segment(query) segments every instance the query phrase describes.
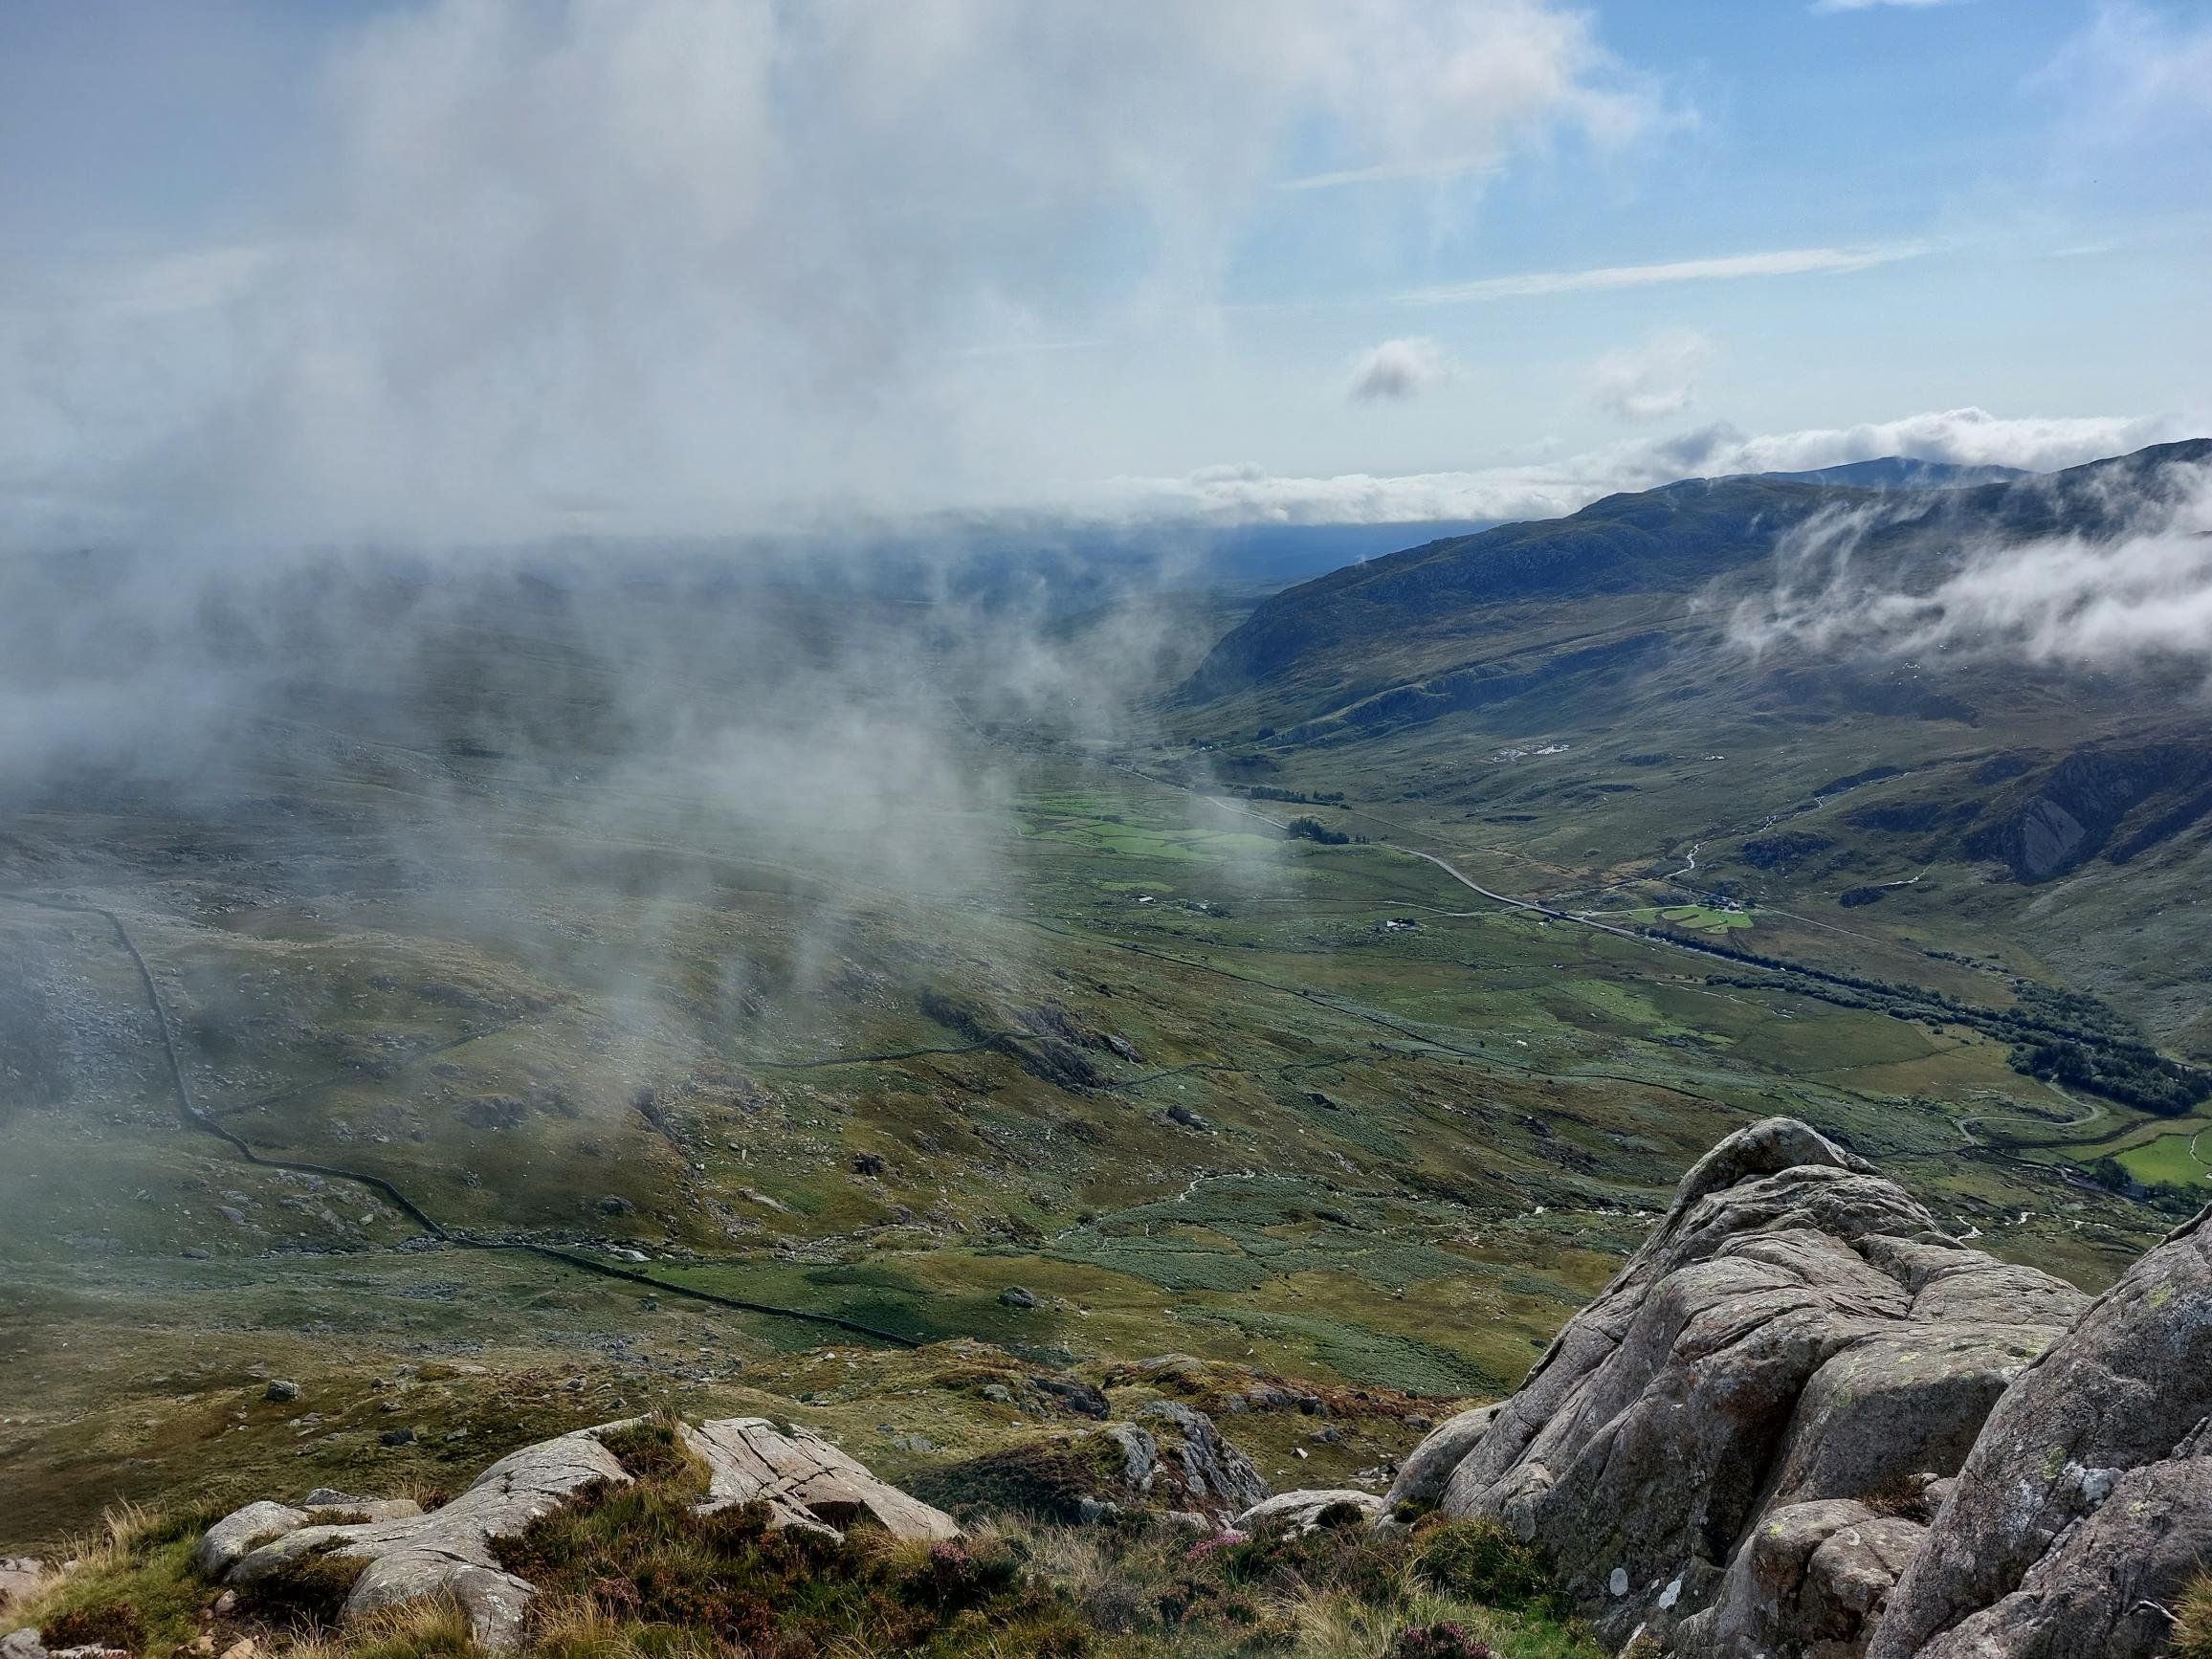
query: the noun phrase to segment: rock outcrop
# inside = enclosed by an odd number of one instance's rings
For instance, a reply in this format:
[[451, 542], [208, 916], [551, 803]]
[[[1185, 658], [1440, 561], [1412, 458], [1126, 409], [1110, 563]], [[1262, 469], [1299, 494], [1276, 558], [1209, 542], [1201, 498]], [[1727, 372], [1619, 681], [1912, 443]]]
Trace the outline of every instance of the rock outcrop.
[[2212, 1210], [2207, 1210], [2139, 1260], [1998, 1404], [1915, 1559], [1896, 1587], [1869, 1649], [1872, 1659], [2055, 1659], [2077, 1654], [2143, 1659], [2166, 1650], [2170, 1608], [2190, 1578], [2212, 1560]]
[[[511, 1537], [593, 1482], [628, 1484], [631, 1477], [604, 1441], [626, 1422], [583, 1429], [517, 1450], [487, 1468], [468, 1489], [436, 1511], [425, 1513], [411, 1503], [290, 1506], [266, 1501], [251, 1504], [216, 1522], [201, 1538], [194, 1560], [207, 1575], [242, 1587], [308, 1555], [327, 1555], [365, 1563], [342, 1610], [347, 1621], [403, 1603], [442, 1595], [465, 1609], [476, 1643], [495, 1651], [517, 1647], [533, 1585], [498, 1566], [493, 1543]], [[903, 1537], [940, 1539], [958, 1536], [951, 1518], [885, 1484], [819, 1437], [802, 1430], [785, 1432], [763, 1419], [728, 1419], [682, 1427], [684, 1441], [706, 1463], [711, 1480], [702, 1512], [752, 1500], [767, 1503], [777, 1523], [834, 1533], [865, 1514]], [[346, 1520], [319, 1518], [346, 1513]]]
[[1450, 1515], [1495, 1519], [1547, 1551], [1592, 1626], [1615, 1647], [1641, 1630], [1686, 1655], [1854, 1655], [1917, 1546], [1920, 1523], [1909, 1514], [1933, 1479], [1958, 1473], [1999, 1395], [2071, 1323], [2085, 1298], [2059, 1280], [1959, 1246], [1903, 1190], [1804, 1123], [1775, 1117], [1733, 1134], [1686, 1175], [1666, 1219], [1597, 1300], [1565, 1327], [1518, 1390], [1488, 1417], [1467, 1413], [1440, 1427], [1405, 1463], [1388, 1502], [1432, 1499]]

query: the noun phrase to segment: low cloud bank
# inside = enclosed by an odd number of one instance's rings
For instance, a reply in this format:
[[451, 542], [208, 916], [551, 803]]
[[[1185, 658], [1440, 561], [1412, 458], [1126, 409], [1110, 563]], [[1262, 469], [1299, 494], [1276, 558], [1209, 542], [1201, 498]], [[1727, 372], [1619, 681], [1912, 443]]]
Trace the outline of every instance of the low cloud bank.
[[1325, 477], [1285, 477], [1256, 467], [1217, 467], [1178, 478], [1122, 478], [1078, 501], [1076, 511], [1086, 517], [1200, 520], [1205, 522], [1372, 523], [1518, 520], [1568, 514], [1608, 494], [1651, 488], [1683, 477], [1803, 471], [1891, 455], [1966, 465], [2003, 465], [2040, 472], [2075, 465], [2185, 435], [2163, 417], [2004, 418], [1972, 408], [1913, 415], [1891, 421], [1754, 436], [1721, 424], [1670, 437], [1632, 440], [1574, 456], [1474, 470], [1395, 476], [1350, 474]]
[[1903, 571], [1884, 566], [1879, 542], [1900, 515], [1886, 508], [1823, 516], [1788, 535], [1779, 548], [1773, 591], [1736, 608], [1731, 630], [1739, 644], [1756, 653], [1807, 649], [1829, 653], [1873, 653], [1918, 659], [2007, 658], [2069, 669], [2122, 670], [2148, 661], [2193, 663], [2212, 671], [2212, 465], [2174, 466], [2145, 481], [2140, 497], [2097, 503], [2096, 526], [2003, 545], [1992, 534], [1957, 543]]

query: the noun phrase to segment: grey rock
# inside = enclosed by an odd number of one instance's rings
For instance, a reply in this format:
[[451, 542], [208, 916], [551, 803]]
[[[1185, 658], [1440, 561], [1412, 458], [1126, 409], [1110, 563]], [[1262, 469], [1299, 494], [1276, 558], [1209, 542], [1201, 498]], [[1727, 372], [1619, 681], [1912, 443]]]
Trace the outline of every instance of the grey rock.
[[1132, 1493], [1142, 1494], [1150, 1492], [1158, 1471], [1159, 1442], [1154, 1435], [1131, 1423], [1113, 1423], [1100, 1431], [1113, 1439], [1121, 1449], [1123, 1457], [1122, 1483]]
[[865, 1516], [903, 1540], [948, 1540], [961, 1536], [959, 1526], [944, 1513], [874, 1477], [867, 1469], [821, 1437], [802, 1428], [786, 1433], [763, 1418], [731, 1418], [682, 1427], [684, 1443], [706, 1462], [710, 1472], [708, 1495], [698, 1507], [699, 1514], [755, 1501], [767, 1503], [778, 1525], [791, 1525], [835, 1535]]
[[48, 1651], [43, 1645], [38, 1631], [33, 1628], [19, 1628], [0, 1637], [0, 1659], [49, 1659]]
[[1279, 1530], [1307, 1534], [1316, 1530], [1322, 1514], [1340, 1505], [1357, 1509], [1362, 1521], [1370, 1524], [1386, 1513], [1383, 1499], [1372, 1493], [1351, 1489], [1325, 1489], [1321, 1490], [1299, 1490], [1273, 1495], [1245, 1510], [1230, 1522], [1235, 1530], [1250, 1533]]
[[291, 1403], [300, 1399], [303, 1391], [298, 1382], [287, 1380], [272, 1380], [267, 1383], [263, 1395], [269, 1402]]
[[1146, 1404], [1138, 1414], [1153, 1427], [1158, 1444], [1158, 1467], [1149, 1485], [1156, 1491], [1161, 1481], [1180, 1490], [1178, 1506], [1212, 1515], [1236, 1514], [1266, 1498], [1269, 1488], [1248, 1457], [1224, 1438], [1208, 1415], [1180, 1402], [1161, 1400]]
[[1002, 1305], [1017, 1310], [1031, 1310], [1037, 1305], [1035, 1294], [1025, 1288], [1017, 1285], [1006, 1287], [1000, 1294], [998, 1299]]
[[34, 1558], [0, 1558], [0, 1608], [4, 1608], [10, 1602], [26, 1598], [43, 1585], [49, 1576], [49, 1568], [46, 1562]]
[[1446, 1420], [1429, 1432], [1405, 1460], [1385, 1497], [1386, 1507], [1393, 1510], [1401, 1503], [1433, 1504], [1441, 1498], [1450, 1476], [1486, 1432], [1499, 1406], [1493, 1404], [1469, 1408]]
[[383, 1445], [389, 1447], [398, 1447], [415, 1443], [417, 1436], [415, 1429], [410, 1427], [384, 1430], [380, 1435], [380, 1440]]
[[1061, 1408], [1073, 1414], [1102, 1421], [1109, 1415], [1110, 1407], [1106, 1395], [1098, 1388], [1076, 1378], [1040, 1375], [1029, 1379], [1030, 1385], [1047, 1395]]
[[1869, 1625], [1879, 1616], [1894, 1584], [1919, 1546], [1925, 1529], [1912, 1520], [1881, 1516], [1853, 1500], [1828, 1499], [1770, 1509], [1732, 1562], [1715, 1604], [1684, 1621], [1675, 1633], [1674, 1653], [1769, 1657], [1773, 1659], [1841, 1659], [1863, 1652]]
[[233, 1564], [250, 1553], [255, 1539], [292, 1531], [306, 1524], [308, 1517], [304, 1510], [264, 1499], [247, 1505], [217, 1521], [203, 1536], [193, 1552], [193, 1565], [205, 1578], [222, 1578]]
[[[1432, 1492], [1447, 1514], [1497, 1520], [1550, 1553], [1571, 1596], [1606, 1642], [1618, 1647], [1639, 1628], [1659, 1639], [1753, 1581], [1733, 1572], [1767, 1516], [1795, 1505], [1863, 1498], [1897, 1482], [1956, 1472], [2004, 1385], [2057, 1338], [2084, 1298], [2061, 1282], [1960, 1247], [1904, 1191], [1805, 1124], [1775, 1117], [1729, 1136], [1686, 1175], [1667, 1216], [1604, 1292], [1560, 1332], [1518, 1390], [1483, 1420], [1466, 1413], [1442, 1427], [1409, 1457], [1391, 1497]], [[1759, 1621], [1725, 1608], [1687, 1628], [1684, 1653], [1736, 1651], [1694, 1645]]]
[[1992, 1413], [1869, 1646], [1873, 1659], [2010, 1659], [2091, 1653], [2138, 1659], [2162, 1651], [2170, 1630], [2151, 1603], [2170, 1605], [2201, 1561], [2212, 1560], [2212, 1210], [2206, 1210], [2135, 1263], [2046, 1356], [2008, 1389]]

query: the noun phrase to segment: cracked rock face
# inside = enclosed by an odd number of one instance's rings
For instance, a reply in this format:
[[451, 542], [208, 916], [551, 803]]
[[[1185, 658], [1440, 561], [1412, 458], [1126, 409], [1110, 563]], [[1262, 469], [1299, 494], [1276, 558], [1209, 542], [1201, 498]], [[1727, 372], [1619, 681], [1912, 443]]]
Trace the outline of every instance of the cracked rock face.
[[[264, 1501], [249, 1505], [219, 1521], [203, 1536], [193, 1559], [207, 1576], [243, 1585], [311, 1551], [366, 1562], [342, 1612], [345, 1621], [424, 1597], [445, 1596], [466, 1610], [475, 1641], [490, 1650], [510, 1650], [519, 1646], [532, 1584], [498, 1566], [492, 1542], [511, 1537], [593, 1482], [630, 1484], [630, 1477], [602, 1441], [631, 1420], [584, 1429], [519, 1449], [487, 1468], [468, 1489], [440, 1509], [426, 1514], [404, 1499], [301, 1508]], [[756, 1500], [767, 1503], [779, 1522], [834, 1534], [865, 1514], [903, 1537], [948, 1538], [958, 1535], [950, 1518], [879, 1481], [826, 1442], [803, 1431], [785, 1435], [763, 1419], [733, 1419], [682, 1427], [685, 1440], [710, 1468], [710, 1488], [701, 1512]], [[318, 1514], [368, 1514], [366, 1522], [325, 1523]]]
[[[1793, 1605], [1811, 1595], [1822, 1633], [1780, 1627], [1729, 1602], [1768, 1582], [1782, 1557], [1757, 1555], [1761, 1524], [1798, 1507], [1859, 1500], [1957, 1472], [1998, 1396], [2068, 1324], [2085, 1298], [2060, 1281], [1960, 1247], [1902, 1189], [1806, 1125], [1774, 1117], [1731, 1135], [1687, 1174], [1665, 1220], [1602, 1295], [1565, 1327], [1519, 1389], [1484, 1421], [1471, 1412], [1443, 1425], [1407, 1461], [1390, 1501], [1432, 1493], [1449, 1515], [1496, 1520], [1547, 1550], [1586, 1618], [1615, 1647], [1642, 1629], [1687, 1655], [1856, 1654], [1902, 1563], [1908, 1536], [1865, 1509], [1854, 1537], [1812, 1565], [1837, 1534], [1808, 1537]], [[1816, 1518], [1793, 1516], [1794, 1541]]]
[[2144, 1659], [2164, 1650], [2170, 1625], [2154, 1604], [2170, 1606], [2199, 1565], [2212, 1561], [2212, 1210], [2207, 1210], [2139, 1260], [1998, 1404], [1913, 1564], [1893, 1593], [1869, 1650], [1875, 1659], [2055, 1659], [2081, 1653]]
[[780, 1523], [837, 1534], [859, 1518], [868, 1517], [902, 1539], [933, 1541], [956, 1538], [961, 1531], [948, 1515], [878, 1479], [829, 1442], [802, 1429], [786, 1434], [763, 1418], [716, 1420], [682, 1431], [685, 1444], [705, 1461], [710, 1471], [709, 1494], [699, 1508], [701, 1514], [757, 1500], [767, 1503]]

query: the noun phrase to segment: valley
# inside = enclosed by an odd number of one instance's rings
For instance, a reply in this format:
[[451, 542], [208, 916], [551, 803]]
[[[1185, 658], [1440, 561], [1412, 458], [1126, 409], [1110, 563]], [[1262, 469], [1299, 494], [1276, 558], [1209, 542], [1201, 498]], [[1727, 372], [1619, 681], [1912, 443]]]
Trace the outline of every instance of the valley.
[[[1650, 633], [1618, 595], [1443, 616], [1432, 644], [1360, 649], [1365, 676], [1565, 650], [1567, 663], [1427, 719], [1338, 726], [1328, 656], [1198, 699], [1210, 633], [1158, 638], [1137, 685], [1070, 679], [1018, 692], [921, 612], [874, 614], [791, 593], [623, 597], [615, 624], [536, 590], [461, 605], [471, 623], [396, 658], [376, 638], [219, 713], [196, 776], [85, 772], [11, 802], [0, 845], [0, 1134], [7, 1303], [0, 1316], [10, 1545], [50, 1544], [118, 1495], [149, 1504], [289, 1480], [417, 1477], [641, 1403], [790, 1414], [900, 1479], [1027, 1435], [1035, 1408], [937, 1383], [951, 1343], [1046, 1369], [1134, 1363], [1170, 1353], [1406, 1403], [1500, 1395], [1637, 1244], [1686, 1165], [1735, 1126], [1779, 1113], [1803, 1118], [1905, 1179], [1963, 1238], [2097, 1289], [2201, 1198], [2202, 1103], [2144, 1105], [2015, 1068], [2024, 1041], [2071, 1044], [2095, 1061], [2162, 1051], [2184, 1082], [2206, 1031], [2189, 910], [2201, 863], [2187, 715], [2156, 687], [1980, 689], [1972, 667], [1931, 691], [1863, 679], [1780, 684], [1671, 596], [1668, 643], [1607, 653], [1587, 641]], [[2008, 845], [1979, 829], [2131, 727], [2130, 753], [2178, 752], [2055, 880], [1995, 879]], [[1374, 1484], [1403, 1449], [1384, 1421], [1318, 1442], [1292, 1424], [1253, 1426], [1270, 1480]], [[807, 770], [828, 729], [864, 731], [879, 775]], [[258, 1405], [258, 1377], [314, 1375], [308, 1412]], [[409, 1400], [409, 1439], [387, 1445], [378, 1396]], [[1972, 694], [1971, 721], [1922, 704]], [[1053, 647], [1083, 660], [1081, 619]]]

